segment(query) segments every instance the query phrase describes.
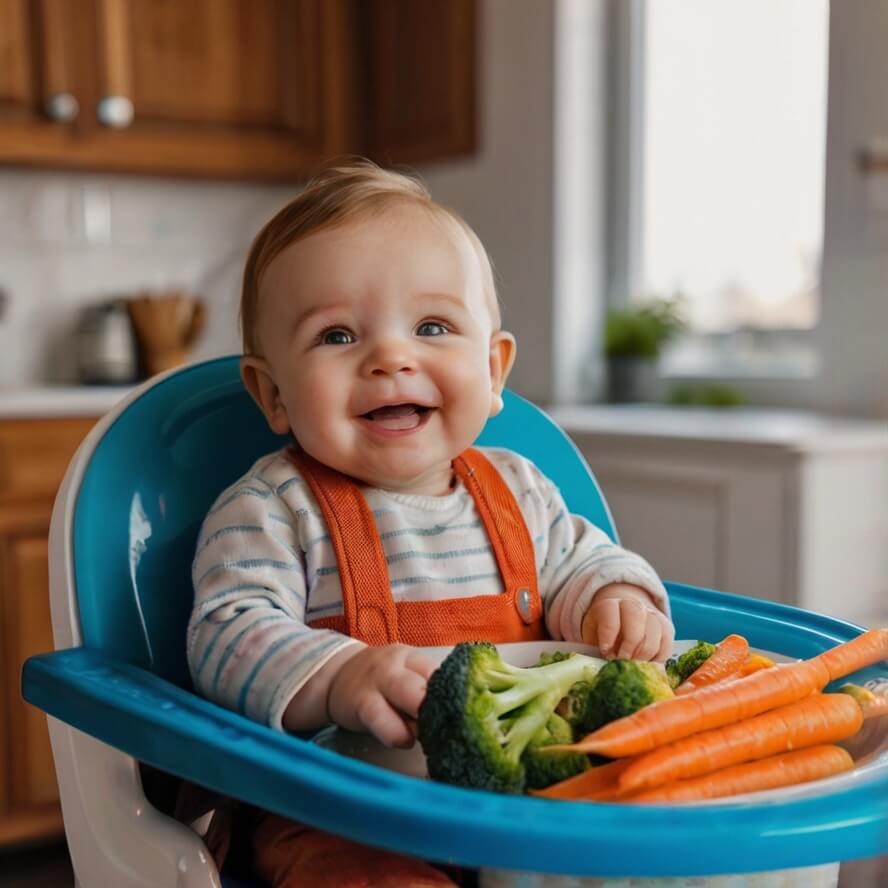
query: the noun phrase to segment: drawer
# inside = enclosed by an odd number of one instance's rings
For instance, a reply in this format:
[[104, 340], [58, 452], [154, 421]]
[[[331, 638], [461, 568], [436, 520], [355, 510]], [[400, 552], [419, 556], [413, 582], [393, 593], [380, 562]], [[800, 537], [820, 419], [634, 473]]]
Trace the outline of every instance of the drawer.
[[79, 418], [59, 418], [8, 420], [0, 420], [0, 501], [11, 501], [54, 498], [69, 463], [78, 446], [97, 420], [97, 417]]

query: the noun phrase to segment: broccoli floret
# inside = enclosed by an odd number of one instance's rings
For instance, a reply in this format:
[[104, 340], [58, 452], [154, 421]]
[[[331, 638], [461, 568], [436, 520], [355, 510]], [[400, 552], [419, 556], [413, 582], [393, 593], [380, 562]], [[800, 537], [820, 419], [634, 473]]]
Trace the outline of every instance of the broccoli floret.
[[561, 700], [556, 710], [569, 724], [574, 730], [575, 734], [582, 732], [581, 724], [583, 720], [589, 694], [594, 682], [590, 680], [581, 680], [571, 687], [566, 697]]
[[434, 779], [462, 786], [517, 793], [523, 792], [526, 784], [526, 773], [522, 757], [526, 749], [547, 725], [557, 705], [573, 684], [596, 673], [603, 661], [579, 654], [549, 665], [524, 668], [507, 665], [491, 643], [476, 642], [458, 644], [429, 680], [426, 696], [419, 711], [417, 736], [425, 753], [430, 776]]
[[666, 671], [670, 685], [673, 689], [683, 682], [705, 662], [716, 650], [716, 645], [701, 640], [689, 650], [677, 657], [670, 658], [666, 663]]
[[590, 767], [589, 757], [581, 753], [565, 751], [546, 751], [545, 747], [554, 744], [572, 744], [575, 738], [570, 724], [562, 717], [557, 714], [552, 714], [544, 727], [533, 739], [522, 756], [526, 779], [526, 789], [541, 789], [566, 779], [584, 771]]
[[613, 720], [629, 715], [646, 705], [673, 697], [674, 693], [662, 667], [654, 663], [641, 661], [616, 659], [606, 662], [583, 697], [579, 688], [573, 703], [575, 707], [574, 724], [578, 733], [586, 734]]
[[550, 665], [553, 663], [561, 662], [574, 656], [575, 652], [554, 651], [554, 652], [545, 653], [541, 654], [537, 662], [532, 665], [536, 667]]

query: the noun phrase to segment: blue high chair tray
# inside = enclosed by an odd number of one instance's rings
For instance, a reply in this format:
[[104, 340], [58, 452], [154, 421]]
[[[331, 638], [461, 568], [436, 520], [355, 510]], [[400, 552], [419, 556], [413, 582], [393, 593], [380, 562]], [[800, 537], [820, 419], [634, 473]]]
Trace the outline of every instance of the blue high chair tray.
[[[200, 522], [214, 498], [263, 454], [283, 443], [269, 432], [241, 386], [234, 357], [195, 365], [150, 383], [92, 433], [66, 479], [72, 508], [54, 520], [54, 539], [69, 587], [53, 591], [54, 625], [70, 618], [73, 647], [29, 659], [23, 673], [23, 696], [53, 717], [141, 761], [220, 792], [360, 841], [431, 859], [469, 866], [597, 876], [656, 876], [737, 873], [806, 866], [888, 852], [888, 765], [869, 769], [862, 777], [799, 799], [770, 796], [760, 802], [673, 806], [601, 805], [478, 792], [411, 778], [345, 757], [297, 737], [281, 734], [192, 694], [184, 655], [184, 631], [192, 600], [189, 567]], [[677, 637], [718, 639], [732, 632], [744, 635], [754, 648], [807, 658], [860, 633], [858, 626], [783, 605], [668, 582]], [[509, 447], [529, 457], [560, 486], [570, 510], [584, 514], [616, 539], [612, 518], [590, 471], [572, 443], [540, 410], [512, 393], [506, 393], [506, 409], [485, 428], [479, 444]], [[881, 663], [844, 680], [888, 679], [888, 664]], [[70, 616], [57, 611], [57, 599], [72, 601]]]

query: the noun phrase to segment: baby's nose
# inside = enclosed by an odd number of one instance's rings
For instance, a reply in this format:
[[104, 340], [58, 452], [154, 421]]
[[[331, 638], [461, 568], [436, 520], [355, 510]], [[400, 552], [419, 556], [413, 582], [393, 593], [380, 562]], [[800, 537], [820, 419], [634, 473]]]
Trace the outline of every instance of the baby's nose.
[[389, 339], [376, 345], [368, 356], [364, 369], [366, 373], [373, 375], [389, 375], [399, 373], [408, 373], [416, 371], [416, 362], [412, 351], [407, 343], [400, 339]]

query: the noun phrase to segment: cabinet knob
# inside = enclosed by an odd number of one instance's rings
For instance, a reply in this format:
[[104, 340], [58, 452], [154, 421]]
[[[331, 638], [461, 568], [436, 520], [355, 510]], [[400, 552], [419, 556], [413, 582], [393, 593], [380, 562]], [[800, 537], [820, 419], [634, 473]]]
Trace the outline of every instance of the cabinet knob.
[[47, 115], [51, 120], [62, 123], [75, 121], [79, 113], [79, 103], [76, 97], [70, 93], [54, 93], [45, 99], [45, 111]]
[[97, 105], [97, 117], [100, 123], [110, 128], [120, 129], [128, 127], [134, 119], [134, 107], [132, 102], [127, 96], [111, 95], [102, 98]]

